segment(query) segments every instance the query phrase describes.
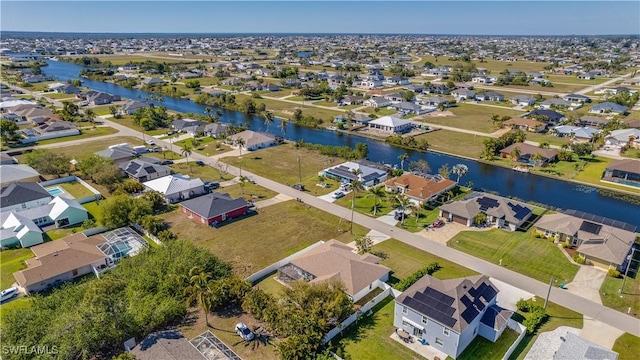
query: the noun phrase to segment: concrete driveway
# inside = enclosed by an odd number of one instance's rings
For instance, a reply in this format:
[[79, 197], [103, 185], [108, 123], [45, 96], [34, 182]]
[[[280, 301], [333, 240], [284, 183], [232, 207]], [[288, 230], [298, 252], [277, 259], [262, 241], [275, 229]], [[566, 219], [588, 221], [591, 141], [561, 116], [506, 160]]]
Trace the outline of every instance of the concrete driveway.
[[568, 293], [569, 292], [599, 304], [602, 304], [599, 291], [606, 276], [607, 275], [605, 271], [594, 267], [593, 266], [581, 265], [577, 273], [572, 282], [566, 284]]
[[491, 281], [499, 290], [497, 297], [497, 305], [503, 308], [508, 309], [513, 311], [517, 310], [516, 304], [518, 300], [523, 299], [530, 299], [535, 295], [501, 281], [491, 277]]
[[417, 233], [421, 236], [427, 239], [446, 245], [449, 240], [456, 236], [459, 232], [464, 231], [485, 231], [491, 228], [484, 228], [482, 229], [470, 227], [465, 226], [465, 225], [453, 222], [445, 222], [445, 224], [443, 227], [435, 229], [425, 229]]
[[351, 191], [343, 191], [338, 189], [336, 190], [331, 192], [331, 193], [324, 195], [318, 196], [318, 198], [326, 201], [332, 203], [337, 200], [338, 199], [336, 199], [332, 197], [335, 193], [340, 191], [344, 193], [346, 197], [350, 192]]

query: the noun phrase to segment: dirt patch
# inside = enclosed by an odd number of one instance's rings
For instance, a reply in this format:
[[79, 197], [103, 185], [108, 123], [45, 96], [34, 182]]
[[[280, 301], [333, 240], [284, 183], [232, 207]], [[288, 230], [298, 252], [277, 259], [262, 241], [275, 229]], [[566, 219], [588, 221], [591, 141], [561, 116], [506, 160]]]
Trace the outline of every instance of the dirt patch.
[[447, 110], [445, 111], [435, 111], [424, 115], [424, 116], [429, 117], [444, 117], [457, 116], [452, 112]]

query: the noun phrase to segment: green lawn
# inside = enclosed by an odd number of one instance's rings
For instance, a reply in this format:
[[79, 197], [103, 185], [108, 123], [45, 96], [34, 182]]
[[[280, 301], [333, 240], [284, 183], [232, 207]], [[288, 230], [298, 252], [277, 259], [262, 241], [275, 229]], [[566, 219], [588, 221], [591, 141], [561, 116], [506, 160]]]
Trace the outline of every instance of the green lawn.
[[458, 358], [464, 360], [474, 360], [478, 359], [489, 360], [493, 359], [497, 360], [501, 360], [508, 349], [514, 343], [518, 336], [517, 332], [508, 328], [507, 328], [496, 342], [494, 343], [486, 339], [481, 336], [477, 336]]
[[254, 286], [274, 296], [279, 297], [282, 291], [286, 287], [274, 279], [278, 273], [274, 272], [259, 280]]
[[552, 84], [559, 83], [565, 83], [581, 85], [584, 87], [601, 84], [611, 79], [609, 78], [603, 78], [599, 77], [595, 79], [591, 80], [586, 80], [578, 79], [577, 76], [559, 75], [545, 75], [545, 78], [552, 82]]
[[613, 159], [601, 157], [595, 157], [592, 161], [590, 158], [584, 169], [576, 175], [573, 179], [602, 186], [608, 187], [616, 189], [624, 190], [636, 193], [640, 193], [640, 189], [635, 189], [630, 187], [622, 186], [614, 184], [606, 183], [601, 182], [600, 180], [606, 168]]
[[83, 204], [83, 206], [88, 212], [90, 216], [90, 218], [92, 218], [97, 221], [101, 218], [101, 209], [99, 206], [98, 202], [95, 201]]
[[42, 145], [60, 143], [82, 139], [108, 135], [114, 134], [118, 132], [116, 129], [109, 127], [96, 127], [94, 128], [85, 128], [81, 129], [81, 134], [77, 135], [58, 138], [39, 141], [37, 143], [38, 145]]
[[67, 100], [71, 100], [75, 98], [73, 94], [68, 94], [60, 93], [51, 92], [43, 94], [46, 97], [52, 99], [60, 100], [64, 99]]
[[248, 201], [252, 201], [256, 202], [267, 199], [275, 197], [278, 193], [258, 185], [247, 182], [244, 186], [244, 190], [240, 183], [232, 185], [223, 187], [215, 191], [223, 193], [227, 193], [233, 197], [241, 197]]
[[[284, 184], [293, 184], [301, 182], [309, 192], [315, 195], [320, 195], [325, 194], [337, 188], [337, 183], [334, 181], [327, 181], [332, 186], [329, 188], [322, 188], [315, 185], [319, 182], [318, 176], [318, 172], [326, 168], [342, 163], [344, 160], [338, 158], [322, 155], [317, 152], [301, 148], [296, 148], [291, 144], [283, 144], [278, 146], [272, 147], [238, 157], [228, 157], [220, 160], [236, 167], [242, 166], [242, 169]], [[298, 157], [300, 161], [298, 164]]]
[[490, 138], [455, 131], [445, 130], [440, 130], [417, 136], [416, 139], [423, 139], [428, 141], [430, 150], [453, 154], [473, 158], [478, 158], [478, 156], [484, 148], [483, 141]]
[[3, 317], [7, 312], [7, 311], [18, 308], [22, 308], [31, 306], [31, 298], [24, 296], [21, 297], [13, 300], [7, 303], [3, 304], [0, 308], [0, 324], [4, 323], [3, 322]]
[[623, 278], [614, 278], [607, 276], [604, 281], [600, 289], [600, 293], [601, 299], [604, 305], [627, 314], [628, 309], [631, 308], [629, 315], [640, 319], [640, 277], [638, 273], [638, 269], [640, 262], [640, 251], [634, 252], [634, 258], [628, 271], [627, 276], [622, 293], [618, 293], [622, 288], [623, 282]]
[[561, 146], [565, 144], [570, 144], [569, 138], [565, 137], [560, 137], [547, 134], [536, 133], [530, 132], [526, 132], [526, 140], [532, 141], [540, 143], [547, 142], [551, 145]]
[[578, 270], [578, 266], [571, 264], [561, 252], [557, 245], [545, 240], [533, 238], [530, 233], [521, 231], [511, 232], [499, 229], [492, 229], [487, 231], [477, 232], [465, 231], [458, 234], [448, 242], [448, 246], [496, 264], [502, 259], [502, 265], [509, 269], [543, 282], [548, 282], [551, 276], [555, 276], [558, 281], [567, 283], [573, 279]]
[[69, 182], [57, 185], [67, 192], [76, 199], [92, 195], [94, 194], [90, 190], [80, 183], [76, 181], [72, 181], [74, 182]]
[[320, 240], [329, 240], [334, 238], [345, 243], [349, 243], [359, 236], [366, 234], [369, 230], [357, 225], [353, 226], [355, 235], [349, 234], [349, 222], [335, 216], [294, 201], [287, 201], [258, 210], [256, 215], [234, 220], [218, 228], [213, 228], [194, 222], [178, 211], [170, 212], [159, 216], [168, 222], [171, 230], [181, 238], [208, 249], [214, 254], [227, 261], [231, 261], [237, 274], [242, 277], [249, 275]]
[[386, 266], [393, 270], [390, 282], [396, 282], [409, 276], [432, 262], [437, 262], [442, 268], [433, 274], [434, 277], [442, 280], [469, 276], [476, 275], [476, 272], [463, 266], [421, 250], [394, 239], [389, 239], [373, 246], [372, 251], [377, 254], [384, 254], [381, 264]]
[[[119, 118], [111, 117], [109, 120], [130, 128], [136, 131], [142, 132], [143, 128], [133, 122], [133, 118], [129, 115], [126, 115]], [[144, 133], [146, 135], [153, 136], [166, 134], [171, 129], [167, 128], [160, 128], [152, 130], [145, 130]]]
[[612, 351], [618, 352], [620, 360], [631, 359], [636, 359], [638, 356], [638, 349], [640, 349], [640, 338], [629, 333], [625, 333], [615, 341]]
[[[203, 137], [197, 139], [198, 145], [193, 151], [202, 155], [208, 156], [218, 154], [233, 150], [229, 147], [224, 145], [224, 141], [210, 137]], [[179, 141], [175, 142], [174, 144], [181, 147], [188, 143], [192, 146], [192, 139], [186, 139]]]
[[[104, 149], [108, 148], [108, 146], [123, 143], [128, 143], [132, 146], [142, 145], [144, 143], [140, 139], [132, 137], [113, 137], [94, 142], [89, 142], [76, 145], [66, 146], [63, 144], [56, 148], [56, 152], [70, 156], [70, 157], [78, 159]], [[23, 155], [16, 156], [20, 161]]]
[[[310, 115], [324, 120], [325, 121], [332, 121], [335, 115], [343, 114], [341, 111], [318, 108], [309, 106], [309, 103], [305, 104], [295, 104], [274, 99], [266, 99], [253, 99], [257, 105], [260, 103], [264, 103], [269, 111], [273, 111], [274, 115], [289, 119], [293, 118], [294, 111], [297, 109], [301, 109], [304, 115]], [[236, 103], [241, 103], [246, 98], [250, 98], [250, 96], [242, 94], [236, 94]], [[297, 100], [294, 98], [290, 98], [287, 100]]]
[[3, 290], [10, 287], [15, 281], [13, 274], [14, 272], [27, 268], [23, 263], [24, 260], [31, 258], [34, 256], [31, 250], [24, 248], [0, 251], [0, 288]]
[[[525, 335], [521, 342], [517, 347], [509, 359], [515, 359], [522, 360], [535, 342], [539, 334], [545, 332], [552, 331], [561, 326], [567, 326], [579, 329], [583, 328], [583, 315], [579, 313], [549, 301], [546, 312], [548, 316], [546, 320], [539, 328], [535, 334], [531, 335]], [[521, 322], [523, 314], [521, 313], [514, 314], [514, 318]], [[539, 301], [543, 301], [541, 298]]]
[[523, 112], [506, 108], [498, 108], [462, 103], [455, 107], [446, 109], [454, 114], [454, 116], [428, 116], [422, 117], [422, 121], [435, 124], [488, 133], [493, 133], [496, 129], [491, 119], [494, 113], [500, 116], [506, 116], [517, 117]]
[[351, 359], [358, 360], [377, 360], [381, 359], [390, 360], [407, 360], [424, 359], [424, 358], [398, 342], [389, 337], [396, 329], [393, 325], [394, 311], [394, 302], [392, 297], [388, 297], [372, 308], [373, 314], [370, 316], [366, 316], [343, 331], [342, 335], [336, 336], [331, 343], [338, 347], [343, 348], [343, 353], [350, 356]]
[[316, 105], [330, 107], [338, 107], [338, 103], [334, 102], [321, 101], [317, 101], [312, 104]]
[[169, 165], [173, 173], [177, 173], [181, 174], [188, 175], [193, 178], [199, 178], [204, 181], [221, 181], [228, 180], [232, 178], [230, 175], [223, 174], [217, 170], [210, 166], [201, 166], [194, 163], [194, 160], [190, 160], [189, 164], [185, 163], [180, 163]]

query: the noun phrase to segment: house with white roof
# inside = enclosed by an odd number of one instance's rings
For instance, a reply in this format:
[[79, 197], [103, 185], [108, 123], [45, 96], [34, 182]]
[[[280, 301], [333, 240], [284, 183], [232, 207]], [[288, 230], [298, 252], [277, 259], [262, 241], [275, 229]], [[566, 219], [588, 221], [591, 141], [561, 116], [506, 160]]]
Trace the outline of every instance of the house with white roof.
[[227, 143], [228, 143], [237, 147], [239, 143], [242, 143], [241, 148], [245, 150], [254, 151], [263, 148], [269, 147], [277, 144], [276, 138], [271, 135], [267, 133], [256, 132], [251, 130], [246, 130], [241, 132], [227, 137]]
[[588, 142], [592, 140], [594, 135], [601, 133], [601, 130], [587, 127], [579, 127], [567, 125], [561, 125], [553, 128], [553, 132], [556, 136], [563, 137], [570, 137], [576, 142]]
[[620, 129], [612, 131], [605, 139], [605, 144], [613, 146], [620, 147], [627, 145], [636, 148], [640, 148], [640, 129], [630, 128], [628, 129]]
[[142, 183], [147, 190], [156, 191], [160, 193], [164, 196], [168, 203], [174, 203], [199, 196], [205, 194], [204, 184], [201, 179], [197, 178], [193, 179], [186, 175], [177, 174], [173, 174]]
[[[366, 187], [376, 185], [383, 182], [387, 179], [387, 175], [386, 171], [381, 170], [354, 162], [345, 162], [345, 163], [319, 171], [319, 174], [331, 178], [336, 179], [344, 183], [350, 183], [354, 180], [359, 180]], [[354, 171], [361, 172], [359, 175], [355, 175]]]
[[385, 116], [380, 118], [373, 120], [368, 123], [368, 128], [373, 129], [379, 130], [393, 134], [401, 134], [410, 131], [413, 127], [413, 123], [410, 121], [391, 116]]

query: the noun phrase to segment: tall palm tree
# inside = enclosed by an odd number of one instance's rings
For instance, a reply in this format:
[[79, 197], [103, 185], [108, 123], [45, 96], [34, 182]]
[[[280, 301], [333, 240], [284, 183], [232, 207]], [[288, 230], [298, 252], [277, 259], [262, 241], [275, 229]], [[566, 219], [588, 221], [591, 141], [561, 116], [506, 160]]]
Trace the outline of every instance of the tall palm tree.
[[373, 197], [374, 199], [374, 208], [373, 215], [376, 216], [377, 212], [378, 205], [378, 201], [386, 197], [386, 193], [383, 187], [384, 186], [379, 186], [375, 187], [371, 187], [366, 191], [368, 192], [367, 196], [369, 197]]
[[183, 155], [187, 158], [186, 159], [187, 164], [189, 164], [189, 155], [193, 154], [192, 153], [193, 148], [191, 144], [189, 143], [185, 143], [182, 148], [181, 153]]
[[398, 156], [399, 161], [400, 160], [401, 164], [401, 168], [404, 172], [404, 162], [409, 159], [409, 155], [406, 153], [404, 153]]
[[457, 175], [457, 179], [456, 183], [458, 183], [459, 185], [460, 178], [467, 174], [468, 172], [468, 167], [464, 164], [455, 164], [452, 169], [452, 173]]
[[270, 111], [266, 111], [264, 115], [265, 117], [265, 118], [264, 122], [266, 127], [266, 131], [268, 132], [269, 127], [273, 122], [274, 117], [272, 113]]
[[357, 192], [363, 189], [363, 184], [361, 180], [360, 179], [360, 175], [362, 174], [362, 170], [358, 168], [359, 169], [353, 169], [352, 172], [356, 177], [355, 179], [351, 181], [352, 201], [350, 233], [353, 234], [353, 222], [355, 206], [355, 200]]
[[211, 312], [213, 305], [214, 293], [210, 284], [212, 279], [210, 274], [207, 273], [198, 267], [195, 267], [190, 270], [189, 275], [190, 275], [188, 280], [189, 284], [184, 290], [184, 295], [187, 296], [186, 302], [187, 306], [191, 306], [195, 302], [205, 313], [205, 319], [207, 326], [210, 326], [208, 320], [208, 313]]
[[402, 194], [399, 194], [393, 197], [392, 201], [393, 203], [396, 208], [400, 207], [403, 209], [401, 224], [404, 225], [405, 215], [405, 210], [409, 208], [411, 203], [409, 199], [406, 195]]
[[241, 188], [241, 192], [244, 196], [244, 189], [248, 180], [249, 180], [247, 176], [240, 176], [239, 179], [239, 184]]
[[518, 160], [521, 154], [521, 151], [519, 147], [515, 147], [511, 152], [510, 154], [512, 162], [513, 162]]
[[237, 138], [234, 142], [235, 145], [238, 146], [239, 152], [240, 157], [242, 153], [242, 147], [246, 144], [245, 140], [241, 138]]
[[538, 153], [536, 153], [531, 156], [531, 160], [533, 160], [535, 165], [537, 166], [541, 166], [542, 164], [543, 159], [544, 159], [542, 155]]

